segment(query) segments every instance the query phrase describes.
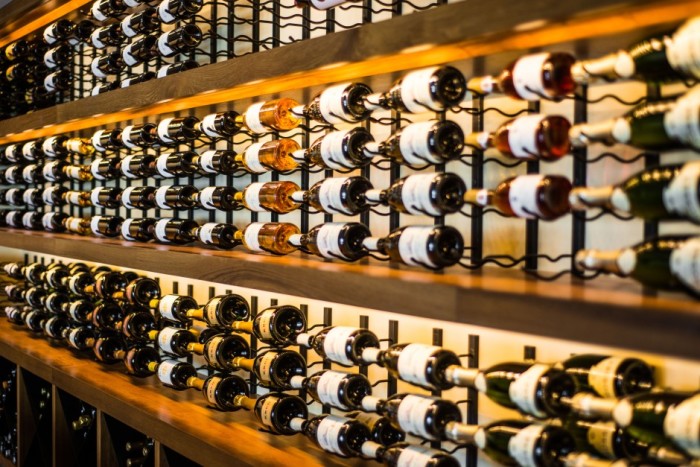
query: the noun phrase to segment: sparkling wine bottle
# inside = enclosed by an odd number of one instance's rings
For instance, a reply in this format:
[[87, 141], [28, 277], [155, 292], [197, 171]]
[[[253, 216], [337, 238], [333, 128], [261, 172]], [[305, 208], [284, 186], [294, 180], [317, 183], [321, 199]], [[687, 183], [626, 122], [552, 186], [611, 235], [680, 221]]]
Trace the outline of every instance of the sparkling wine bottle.
[[338, 177], [325, 179], [315, 184], [307, 191], [299, 191], [292, 193], [292, 199], [298, 203], [305, 203], [316, 210], [332, 214], [357, 215], [368, 210], [369, 206], [365, 194], [374, 187], [369, 180], [361, 176], [352, 176], [350, 177]]
[[366, 376], [358, 373], [345, 373], [328, 370], [323, 370], [308, 377], [296, 376], [291, 379], [291, 386], [296, 389], [305, 389], [313, 400], [325, 405], [329, 405], [343, 411], [362, 409], [362, 399], [372, 394], [372, 386]]
[[258, 313], [252, 321], [246, 321], [243, 319], [227, 320], [223, 323], [219, 319], [217, 323], [210, 323], [208, 324], [231, 326], [235, 332], [243, 332], [254, 335], [260, 342], [272, 346], [283, 347], [294, 345], [299, 334], [306, 332], [306, 316], [299, 308], [289, 305], [269, 307]]
[[149, 332], [155, 329], [157, 325], [154, 316], [145, 311], [132, 311], [123, 318], [120, 329], [125, 338], [135, 341], [149, 341]]
[[258, 174], [267, 172], [271, 170], [279, 172], [285, 172], [293, 170], [298, 167], [298, 162], [293, 156], [295, 152], [300, 150], [299, 144], [295, 141], [291, 139], [280, 139], [271, 141], [255, 143], [251, 145], [241, 154], [235, 156], [235, 161], [239, 166], [252, 173]]
[[398, 443], [386, 446], [372, 441], [368, 441], [363, 444], [361, 449], [364, 456], [378, 461], [389, 467], [407, 467], [411, 466], [420, 467], [456, 467], [461, 464], [451, 455], [444, 451], [416, 445], [411, 445], [407, 443]]
[[70, 329], [67, 334], [67, 342], [70, 347], [76, 350], [80, 350], [81, 351], [91, 349], [95, 344], [95, 335], [93, 330], [85, 326], [81, 326]]
[[398, 180], [390, 187], [385, 190], [370, 190], [365, 193], [368, 201], [380, 204], [384, 204], [399, 212], [417, 215], [440, 216], [460, 211], [464, 203], [464, 197], [467, 190], [466, 185], [460, 176], [450, 172], [445, 173], [423, 174], [412, 175]]
[[311, 254], [330, 259], [340, 259], [346, 261], [355, 261], [367, 256], [368, 252], [363, 245], [364, 240], [372, 235], [364, 224], [355, 222], [322, 223], [314, 227], [308, 233], [292, 235], [289, 240], [290, 244]]
[[51, 45], [65, 41], [71, 36], [76, 25], [73, 21], [63, 18], [51, 24], [43, 30], [42, 37], [44, 41], [47, 45]]
[[301, 346], [313, 349], [321, 357], [343, 366], [363, 365], [365, 363], [362, 357], [365, 349], [374, 348], [379, 348], [379, 339], [373, 332], [367, 329], [339, 326], [332, 326], [323, 329], [315, 335], [311, 335], [307, 333], [303, 333], [297, 336], [297, 343]]
[[44, 55], [43, 60], [45, 65], [50, 69], [56, 69], [68, 65], [69, 62], [72, 56], [72, 50], [70, 46], [66, 44], [61, 44], [57, 46], [48, 50]]
[[362, 83], [342, 83], [328, 88], [315, 97], [311, 103], [305, 106], [294, 107], [292, 111], [295, 115], [301, 118], [305, 117], [323, 123], [331, 124], [356, 123], [365, 120], [370, 117], [371, 111], [365, 105], [365, 100], [373, 92], [368, 86]]
[[102, 302], [95, 307], [92, 313], [91, 320], [94, 327], [99, 330], [108, 330], [115, 331], [120, 330], [124, 316], [124, 310], [117, 304], [109, 302]]
[[558, 365], [575, 379], [581, 391], [593, 392], [603, 398], [618, 398], [641, 392], [648, 392], [653, 388], [655, 383], [653, 370], [645, 361], [635, 358], [626, 358], [592, 354], [581, 354], [569, 358]]
[[293, 252], [297, 249], [289, 243], [291, 236], [302, 233], [296, 225], [288, 223], [272, 223], [256, 222], [248, 225], [243, 229], [236, 232], [234, 238], [242, 243], [245, 248], [252, 252], [266, 252], [278, 255], [285, 255]]
[[307, 419], [303, 418], [293, 418], [290, 422], [290, 427], [304, 435], [310, 439], [325, 451], [332, 453], [341, 457], [354, 457], [362, 454], [361, 447], [369, 438], [369, 430], [361, 423], [355, 420], [333, 415], [324, 414]]
[[464, 247], [464, 242], [460, 233], [454, 227], [438, 225], [439, 226], [405, 226], [393, 231], [389, 236], [381, 238], [373, 237], [367, 237], [363, 242], [364, 247], [370, 251], [377, 251], [387, 256], [392, 260], [412, 266], [421, 266], [433, 269], [443, 268], [456, 264], [462, 258]]
[[74, 321], [81, 324], [86, 324], [90, 323], [92, 314], [94, 307], [92, 301], [86, 299], [80, 298], [82, 299], [75, 300], [69, 303], [67, 307], [68, 312], [68, 316]]
[[92, 5], [90, 11], [93, 18], [98, 21], [103, 22], [111, 18], [118, 18], [127, 8], [127, 7], [122, 0], [96, 0]]
[[126, 343], [120, 335], [112, 332], [102, 332], [95, 341], [93, 348], [93, 352], [98, 361], [110, 364], [122, 361], [126, 352]]
[[93, 75], [100, 79], [104, 79], [111, 75], [115, 75], [119, 74], [125, 65], [120, 54], [116, 52], [112, 52], [105, 55], [95, 57], [92, 61], [90, 67]]
[[[184, 390], [190, 388], [196, 388], [201, 389], [203, 386], [203, 381], [198, 378], [196, 370], [191, 364], [174, 360], [162, 360], [157, 366], [157, 376], [161, 383], [170, 388], [178, 390]], [[152, 362], [148, 367], [152, 369], [155, 365]]]
[[159, 316], [164, 319], [176, 322], [182, 322], [187, 323], [192, 319], [188, 316], [188, 312], [198, 308], [198, 304], [192, 297], [179, 295], [170, 294], [162, 296], [158, 299], [152, 299], [149, 304], [150, 309], [157, 310]]

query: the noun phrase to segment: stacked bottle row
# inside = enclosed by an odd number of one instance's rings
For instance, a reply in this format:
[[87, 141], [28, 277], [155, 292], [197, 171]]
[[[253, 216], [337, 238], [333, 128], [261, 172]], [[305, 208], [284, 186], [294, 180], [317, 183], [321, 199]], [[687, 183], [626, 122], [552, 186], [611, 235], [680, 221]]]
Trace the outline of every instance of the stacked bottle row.
[[[575, 356], [555, 365], [529, 362], [507, 362], [483, 369], [465, 368], [454, 351], [422, 344], [395, 344], [381, 350], [379, 338], [368, 329], [332, 326], [313, 334], [307, 332], [306, 315], [296, 307], [286, 305], [269, 307], [250, 320], [250, 305], [239, 295], [215, 296], [201, 308], [190, 296], [161, 295], [156, 281], [106, 269], [92, 273], [82, 264], [43, 266], [38, 263], [23, 266], [11, 263], [4, 268], [10, 277], [30, 281], [20, 293], [21, 283], [8, 286], [10, 300], [23, 299], [31, 308], [41, 303], [55, 315], [55, 291], [41, 299], [38, 282], [45, 281], [46, 288], [58, 283], [79, 302], [94, 294], [103, 301], [93, 306], [92, 323], [99, 333], [111, 332], [88, 343], [100, 361], [111, 362], [124, 359], [129, 372], [142, 377], [155, 373], [166, 386], [182, 390], [190, 388], [201, 390], [210, 405], [222, 410], [250, 409], [267, 429], [282, 435], [302, 432], [326, 450], [342, 456], [366, 456], [394, 465], [409, 465], [408, 460], [418, 457], [423, 465], [458, 465], [444, 452], [397, 443], [407, 434], [429, 441], [446, 441], [477, 446], [501, 464], [532, 466], [571, 465], [584, 466], [613, 465], [613, 459], [668, 465], [689, 465], [700, 452], [700, 440], [692, 422], [698, 418], [697, 395], [656, 390], [652, 368], [640, 359], [587, 354]], [[385, 399], [372, 396], [372, 385], [363, 374], [326, 370], [308, 376], [305, 358], [288, 347], [298, 345], [314, 350], [321, 358], [344, 367], [379, 365], [401, 380], [427, 390], [446, 390], [456, 386], [475, 389], [496, 403], [547, 423], [508, 419], [481, 426], [464, 424], [459, 406], [447, 400], [415, 394], [396, 394]], [[306, 401], [280, 391], [303, 389], [315, 401], [350, 414], [308, 417]], [[246, 369], [273, 393], [250, 398], [248, 382], [231, 372]], [[202, 355], [216, 374], [202, 379], [192, 365], [176, 359], [194, 354]], [[11, 322], [20, 322], [19, 314], [30, 329], [41, 329], [31, 312], [9, 307], [6, 311]], [[124, 306], [139, 306], [144, 324], [137, 326], [125, 311], [105, 312], [108, 303], [114, 311]], [[140, 341], [126, 353], [113, 331], [119, 322], [131, 342]], [[254, 356], [242, 334], [252, 334], [267, 348]], [[55, 327], [42, 322], [48, 336], [57, 337]], [[161, 358], [148, 341], [154, 341], [165, 358]]]

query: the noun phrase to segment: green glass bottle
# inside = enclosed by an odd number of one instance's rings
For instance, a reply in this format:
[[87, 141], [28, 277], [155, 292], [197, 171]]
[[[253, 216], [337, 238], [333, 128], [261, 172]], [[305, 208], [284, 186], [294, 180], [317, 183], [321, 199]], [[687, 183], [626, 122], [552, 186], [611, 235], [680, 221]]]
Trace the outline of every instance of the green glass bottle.
[[594, 354], [579, 354], [564, 361], [559, 365], [575, 379], [581, 391], [592, 392], [604, 398], [617, 398], [632, 394], [650, 391], [654, 385], [653, 369], [645, 362], [636, 358], [625, 358]]

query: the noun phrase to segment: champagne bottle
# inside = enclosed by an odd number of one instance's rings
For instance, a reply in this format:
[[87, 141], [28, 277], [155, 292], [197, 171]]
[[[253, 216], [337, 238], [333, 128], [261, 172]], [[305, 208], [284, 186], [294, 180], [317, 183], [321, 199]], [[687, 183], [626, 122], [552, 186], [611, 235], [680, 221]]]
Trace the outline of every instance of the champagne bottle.
[[154, 194], [155, 203], [158, 208], [166, 210], [182, 210], [194, 208], [197, 204], [198, 189], [191, 185], [178, 185], [174, 186], [162, 186], [157, 188]]
[[258, 313], [252, 321], [246, 321], [243, 319], [236, 319], [220, 320], [209, 325], [218, 325], [231, 326], [235, 332], [243, 332], [254, 335], [259, 341], [267, 345], [281, 347], [286, 347], [295, 344], [297, 338], [301, 333], [306, 331], [306, 317], [299, 308], [289, 305], [269, 307]]
[[92, 135], [91, 139], [91, 143], [97, 152], [104, 152], [113, 151], [123, 147], [123, 142], [121, 138], [122, 129], [118, 128], [114, 128], [109, 130], [99, 130]]
[[[161, 383], [170, 388], [177, 390], [184, 390], [190, 388], [194, 388], [199, 385], [203, 385], [203, 381], [198, 378], [196, 370], [191, 364], [174, 360], [162, 360], [157, 366], [157, 376]], [[153, 368], [155, 364], [151, 363], [148, 368]]]
[[361, 449], [364, 456], [378, 461], [390, 467], [407, 467], [411, 466], [420, 467], [458, 467], [460, 464], [453, 456], [444, 451], [434, 449], [422, 446], [412, 445], [405, 443], [398, 443], [385, 446], [373, 441], [367, 441], [362, 445]]
[[369, 180], [361, 176], [352, 176], [350, 177], [337, 177], [325, 179], [315, 184], [307, 191], [299, 191], [292, 193], [292, 199], [298, 203], [305, 203], [317, 210], [332, 214], [357, 215], [368, 210], [369, 206], [365, 194], [374, 187]]
[[126, 353], [124, 359], [124, 363], [128, 374], [140, 377], [146, 377], [155, 374], [156, 368], [160, 361], [160, 357], [158, 354], [157, 350], [149, 346], [136, 346], [130, 348]]
[[105, 55], [97, 56], [92, 60], [90, 67], [93, 75], [99, 79], [105, 79], [110, 75], [116, 75], [121, 72], [125, 65], [121, 55], [116, 52], [112, 52]]
[[346, 261], [355, 261], [365, 257], [368, 253], [363, 244], [364, 240], [372, 235], [369, 229], [363, 224], [355, 222], [341, 222], [337, 223], [328, 223], [317, 225], [305, 234], [293, 234], [289, 239], [290, 244], [311, 254], [330, 259], [340, 259]]
[[509, 65], [497, 76], [488, 76], [469, 79], [467, 86], [470, 91], [479, 94], [490, 94], [496, 92], [502, 93], [512, 98], [530, 101], [536, 101], [543, 97], [551, 99], [560, 98], [573, 92], [576, 85], [573, 77], [571, 68], [575, 61], [574, 57], [566, 53], [556, 53], [542, 52], [521, 57]]
[[372, 111], [365, 106], [365, 99], [373, 92], [368, 86], [362, 83], [342, 83], [328, 88], [315, 97], [311, 103], [305, 106], [293, 107], [292, 112], [299, 117], [305, 117], [319, 122], [333, 125], [347, 123], [355, 123], [366, 120], [370, 115]]
[[229, 211], [236, 210], [241, 206], [235, 199], [236, 189], [228, 186], [210, 186], [203, 189], [193, 196], [196, 204], [205, 209], [212, 210], [216, 210]]
[[98, 361], [109, 364], [118, 362], [123, 360], [126, 352], [126, 345], [123, 339], [120, 335], [110, 332], [101, 332], [95, 342], [93, 348], [93, 352]]
[[197, 166], [198, 170], [204, 174], [224, 174], [229, 175], [234, 173], [239, 169], [236, 160], [236, 154], [234, 151], [224, 150], [209, 150], [202, 153], [194, 159], [193, 163]]
[[156, 187], [148, 186], [141, 186], [139, 187], [132, 186], [125, 188], [121, 195], [120, 199], [122, 206], [128, 209], [139, 209], [146, 210], [156, 207], [155, 198]]
[[155, 32], [159, 30], [160, 23], [158, 19], [157, 11], [151, 7], [147, 7], [142, 10], [127, 16], [121, 21], [121, 29], [124, 35], [129, 38], [135, 37], [140, 34], [147, 34]]
[[156, 171], [161, 177], [168, 178], [173, 178], [194, 175], [197, 171], [198, 168], [196, 164], [198, 156], [195, 152], [189, 151], [183, 151], [185, 152], [164, 153], [156, 158]]
[[309, 438], [323, 450], [342, 457], [355, 457], [362, 454], [361, 447], [369, 438], [369, 430], [361, 423], [355, 420], [333, 415], [324, 414], [307, 419], [297, 417], [290, 420], [290, 427]]
[[197, 126], [197, 130], [210, 138], [224, 138], [234, 136], [240, 129], [236, 122], [237, 112], [233, 111], [226, 111], [210, 114], [209, 114], [202, 119]]
[[379, 338], [371, 331], [366, 329], [341, 326], [332, 326], [323, 329], [315, 335], [311, 335], [307, 333], [303, 333], [297, 336], [297, 343], [301, 346], [313, 349], [321, 357], [343, 366], [363, 365], [364, 361], [362, 356], [365, 349], [374, 348], [379, 348]]
[[179, 20], [183, 20], [193, 18], [201, 9], [203, 5], [203, 0], [162, 0], [157, 8], [160, 21], [166, 24], [171, 24]]
[[575, 379], [581, 391], [593, 392], [604, 398], [618, 398], [637, 393], [650, 391], [654, 386], [654, 378], [653, 369], [645, 362], [636, 358], [624, 358], [593, 354], [581, 354], [569, 358], [558, 365]]
[[140, 307], [148, 307], [152, 300], [159, 298], [161, 294], [161, 290], [159, 284], [156, 280], [146, 277], [139, 277], [128, 282], [128, 283], [122, 292], [117, 292], [112, 294], [113, 299], [120, 299], [125, 298], [129, 304]]
[[269, 211], [280, 214], [288, 213], [298, 208], [299, 204], [292, 198], [293, 193], [300, 190], [299, 186], [295, 183], [290, 181], [275, 181], [271, 182], [262, 182], [252, 183], [234, 195], [234, 200], [241, 203], [248, 209], [255, 212], [262, 212]]
[[664, 290], [675, 290], [684, 291], [696, 297], [700, 292], [700, 278], [698, 265], [700, 261], [700, 238], [696, 238], [684, 236], [661, 236], [624, 249], [607, 251], [593, 250], [581, 250], [576, 253], [575, 259], [576, 267], [581, 270], [602, 271], [615, 274], [622, 277], [630, 277], [644, 285]]
[[212, 245], [221, 249], [231, 249], [242, 243], [234, 238], [238, 230], [234, 225], [225, 223], [205, 223], [199, 227], [196, 234], [199, 241], [206, 245]]
[[167, 32], [162, 33], [158, 38], [158, 50], [163, 57], [170, 57], [193, 50], [201, 43], [203, 34], [200, 28], [195, 24], [185, 24], [185, 25]]
[[155, 168], [155, 157], [149, 154], [139, 154], [135, 155], [128, 155], [123, 158], [120, 163], [120, 171], [123, 176], [128, 179], [148, 178], [156, 173]]
[[575, 125], [570, 129], [570, 137], [572, 145], [580, 147], [599, 142], [609, 145], [617, 143], [630, 145], [641, 149], [654, 150], [666, 150], [680, 148], [686, 148], [700, 149], [700, 131], [694, 117], [700, 109], [700, 87], [695, 87], [679, 98], [647, 102], [640, 104], [622, 116], [595, 123], [586, 123]]
[[205, 321], [210, 326], [229, 327], [238, 321], [247, 320], [250, 315], [250, 305], [242, 296], [235, 294], [227, 294], [213, 297], [201, 308], [196, 307], [185, 311], [185, 315], [188, 320], [193, 319], [197, 319]]
[[462, 73], [454, 67], [448, 66], [442, 66], [416, 70], [407, 74], [395, 84], [387, 93], [368, 95], [365, 99], [365, 106], [372, 110], [380, 108], [419, 113], [430, 111], [440, 112], [459, 104], [464, 98], [467, 88], [467, 83]]
[[169, 145], [179, 143], [185, 143], [196, 139], [200, 134], [198, 128], [199, 118], [192, 116], [182, 117], [167, 118], [160, 121], [157, 127], [157, 134], [161, 143]]
[[385, 190], [368, 190], [365, 197], [371, 202], [384, 204], [399, 212], [418, 215], [441, 216], [459, 211], [463, 205], [467, 186], [459, 175], [449, 173], [420, 174], [412, 175], [398, 180], [390, 187]]
[[166, 218], [157, 220], [154, 229], [155, 239], [160, 242], [164, 243], [181, 244], [191, 243], [197, 239], [197, 230], [199, 226], [195, 221], [179, 219]]
[[322, 370], [309, 377], [297, 376], [293, 377], [291, 381], [292, 388], [299, 389], [305, 389], [313, 400], [325, 405], [329, 405], [342, 411], [357, 410], [362, 409], [362, 399], [372, 394], [372, 386], [366, 376], [358, 373], [345, 373], [328, 370]]
[[123, 318], [120, 329], [125, 338], [135, 341], [148, 341], [150, 331], [155, 330], [157, 325], [154, 317], [149, 313], [145, 311], [132, 311]]
[[278, 255], [285, 255], [293, 252], [297, 249], [288, 242], [293, 235], [301, 233], [299, 228], [293, 224], [287, 223], [272, 223], [256, 222], [248, 225], [243, 229], [237, 231], [234, 235], [235, 240], [242, 242], [243, 246], [253, 253], [266, 252]]
[[233, 334], [229, 335], [217, 334], [205, 341], [205, 343], [192, 343], [188, 344], [188, 350], [194, 353], [204, 356], [209, 366], [215, 369], [229, 371], [233, 371], [237, 369], [233, 362], [235, 358], [249, 358], [251, 353], [250, 347], [248, 343], [245, 339], [238, 335]]
[[292, 109], [299, 104], [291, 98], [283, 98], [275, 100], [253, 104], [243, 114], [236, 117], [236, 122], [239, 127], [243, 126], [251, 132], [255, 134], [264, 134], [271, 130], [282, 131], [288, 131], [297, 127], [302, 122], [293, 114]]
[[[367, 166], [374, 156], [378, 155], [378, 147], [374, 142], [374, 138], [368, 130], [362, 127], [358, 127], [348, 130], [330, 132], [315, 140], [308, 149], [295, 149], [290, 156], [299, 163], [304, 163], [310, 166], [317, 166], [335, 170], [344, 170]], [[373, 152], [368, 148], [375, 148]]]
[[158, 346], [163, 352], [180, 357], [184, 357], [189, 355], [191, 351], [188, 349], [188, 345], [197, 342], [197, 337], [193, 333], [186, 329], [181, 329], [173, 327], [165, 327], [159, 331], [155, 330], [149, 331], [148, 335], [149, 339], [157, 342]]
[[10, 323], [18, 325], [22, 325], [24, 323], [24, 319], [26, 315], [31, 309], [31, 307], [23, 307], [21, 308], [13, 306], [9, 306], [4, 308], [5, 313], [7, 318]]
[[370, 251], [376, 251], [388, 256], [391, 260], [400, 262], [412, 266], [422, 266], [435, 269], [447, 267], [456, 264], [462, 258], [464, 247], [464, 242], [460, 233], [454, 227], [438, 225], [436, 226], [405, 226], [395, 230], [388, 236], [383, 238], [367, 237], [363, 242], [364, 247]]
[[124, 316], [124, 310], [117, 304], [109, 302], [100, 302], [94, 309], [92, 313], [91, 320], [94, 327], [99, 330], [107, 330], [116, 331], [120, 330]]
[[209, 406], [225, 411], [234, 411], [238, 410], [242, 407], [235, 404], [236, 396], [242, 396], [247, 397], [249, 393], [248, 383], [241, 377], [234, 375], [217, 374], [207, 378], [205, 382], [202, 390]]
[[465, 195], [465, 202], [478, 206], [493, 206], [506, 216], [528, 219], [554, 220], [569, 212], [570, 206], [568, 198], [572, 188], [570, 181], [564, 176], [533, 174], [511, 177], [501, 182], [494, 190], [482, 189], [470, 189]]
[[143, 63], [145, 63], [158, 56], [158, 37], [154, 35], [144, 35], [125, 46], [122, 50], [121, 57], [124, 64], [128, 67], [134, 67]]
[[129, 149], [137, 149], [140, 147], [147, 147], [154, 146], [158, 141], [156, 125], [152, 123], [143, 123], [145, 124], [130, 125], [125, 127], [122, 131], [120, 136], [123, 146]]
[[486, 132], [472, 133], [466, 136], [467, 144], [474, 148], [484, 150], [490, 148], [494, 148], [508, 158], [517, 159], [555, 161], [569, 153], [570, 147], [569, 132], [572, 124], [564, 117], [555, 115], [545, 115], [537, 114], [518, 117], [504, 123], [494, 132]]
[[362, 402], [363, 410], [367, 412], [375, 412], [389, 418], [394, 425], [407, 433], [432, 441], [447, 440], [450, 432], [449, 427], [456, 423], [461, 424], [462, 417], [461, 412], [457, 405], [450, 401], [432, 397], [410, 394], [396, 394], [386, 399], [381, 399], [371, 396], [366, 396]]
[[366, 413], [359, 410], [347, 413], [344, 416], [348, 418], [352, 418], [357, 420], [364, 424], [370, 431], [370, 440], [384, 446], [389, 446], [396, 443], [404, 441], [405, 437], [405, 433], [391, 424], [391, 420], [386, 417], [373, 413]]
[[293, 154], [301, 149], [299, 145], [295, 140], [283, 138], [281, 139], [264, 142], [255, 143], [247, 147], [243, 154], [235, 155], [235, 162], [246, 170], [252, 173], [259, 174], [267, 172], [271, 170], [279, 172], [285, 172], [293, 170], [298, 167], [298, 163]]
[[292, 435], [298, 432], [290, 426], [290, 422], [296, 418], [307, 418], [308, 412], [306, 402], [297, 396], [290, 395], [282, 393], [268, 393], [257, 398], [253, 398], [243, 395], [239, 395], [234, 398], [234, 406], [242, 408], [246, 410], [252, 411], [260, 423], [268, 430], [281, 435]]
[[254, 374], [258, 378], [260, 386], [282, 390], [286, 390], [291, 389], [291, 379], [295, 376], [306, 376], [306, 363], [303, 357], [297, 352], [286, 350], [269, 350], [259, 354], [254, 358], [237, 357], [232, 360], [232, 366], [238, 369], [244, 369]]
[[191, 319], [188, 315], [188, 311], [193, 310], [198, 308], [198, 304], [192, 297], [179, 295], [170, 294], [162, 296], [158, 299], [152, 299], [149, 304], [149, 308], [156, 310], [160, 318], [176, 322], [181, 322], [188, 323]]

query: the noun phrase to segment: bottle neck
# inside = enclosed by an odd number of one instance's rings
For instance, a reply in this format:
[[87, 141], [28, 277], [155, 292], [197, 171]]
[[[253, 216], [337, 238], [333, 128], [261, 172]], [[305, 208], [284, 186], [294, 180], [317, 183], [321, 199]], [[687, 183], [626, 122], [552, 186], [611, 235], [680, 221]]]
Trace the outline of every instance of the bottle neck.
[[291, 429], [296, 432], [303, 432], [305, 427], [306, 426], [308, 422], [305, 418], [295, 417], [290, 420], [289, 425], [290, 429]]
[[469, 80], [467, 84], [467, 89], [471, 92], [476, 95], [485, 95], [494, 93], [499, 92], [500, 88], [499, 82], [495, 77], [488, 75], [489, 76], [476, 77]]
[[158, 298], [156, 298], [149, 301], [149, 308], [154, 309], [158, 309], [159, 303], [160, 303], [160, 299]]
[[298, 191], [294, 191], [290, 196], [292, 200], [298, 203], [304, 203], [308, 201], [309, 196], [309, 192], [305, 190], [300, 190]]
[[469, 204], [484, 207], [488, 206], [492, 204], [493, 196], [493, 192], [489, 190], [485, 189], [470, 189], [465, 193], [464, 197], [464, 201]]
[[561, 403], [569, 406], [577, 415], [587, 419], [612, 420], [613, 416], [613, 412], [617, 404], [617, 400], [601, 398], [589, 393], [579, 393], [570, 398], [562, 398]]
[[188, 318], [203, 319], [204, 315], [204, 309], [202, 308], [198, 308], [196, 309], [191, 309], [186, 311], [186, 315]]
[[157, 370], [159, 363], [156, 361], [150, 361], [147, 365], [148, 370], [151, 372], [155, 373]]
[[206, 381], [196, 376], [192, 376], [194, 377], [189, 377], [187, 380], [187, 386], [191, 388], [195, 388], [199, 390], [203, 390], [205, 382]]
[[624, 118], [616, 118], [597, 123], [585, 123], [572, 126], [569, 132], [569, 138], [572, 146], [581, 147], [589, 145], [597, 142], [609, 145], [617, 143], [628, 143], [631, 136], [631, 130], [629, 125]]
[[581, 250], [575, 254], [575, 263], [578, 268], [582, 270], [602, 271], [624, 276], [630, 275], [634, 270], [636, 266], [636, 253], [631, 249], [603, 251], [597, 250]]
[[458, 444], [473, 444], [477, 434], [481, 428], [479, 425], [470, 425], [459, 422], [452, 421], [445, 425], [445, 435], [449, 440]]
[[153, 341], [157, 340], [159, 332], [160, 331], [154, 330], [150, 330], [147, 335], [149, 340], [152, 341]]
[[123, 350], [118, 350], [114, 352], [113, 357], [116, 359], [124, 359], [126, 352]]
[[298, 376], [293, 376], [290, 380], [290, 386], [295, 389], [301, 389], [305, 387], [306, 383], [309, 380], [306, 377], [297, 375]]
[[365, 196], [366, 200], [372, 203], [376, 203], [377, 204], [385, 202], [386, 198], [386, 194], [385, 190], [375, 189], [370, 189], [365, 192]]
[[233, 367], [240, 368], [252, 372], [254, 367], [255, 359], [253, 359], [242, 357], [235, 357], [231, 362]]
[[445, 378], [453, 384], [459, 387], [467, 387], [471, 388], [475, 387], [477, 377], [481, 374], [480, 369], [467, 368], [457, 365], [449, 365], [445, 371]]
[[204, 344], [196, 343], [190, 343], [188, 344], [187, 345], [187, 351], [195, 353], [201, 356], [204, 352]]
[[238, 331], [244, 332], [250, 334], [252, 334], [254, 330], [254, 322], [252, 321], [233, 321], [232, 326], [233, 330]]
[[612, 208], [612, 199], [614, 192], [614, 186], [607, 186], [605, 187], [592, 188], [588, 187], [577, 187], [572, 190], [569, 195], [569, 201], [572, 209], [577, 210], [584, 210], [591, 207], [601, 207]]
[[257, 399], [253, 398], [243, 395], [236, 395], [234, 398], [233, 403], [235, 407], [239, 407], [249, 411], [254, 411]]
[[371, 459], [377, 459], [377, 460], [381, 459], [382, 455], [385, 450], [385, 447], [378, 443], [371, 441], [365, 441], [361, 447], [361, 451], [363, 456]]
[[473, 149], [482, 150], [486, 149], [492, 146], [492, 134], [489, 132], [477, 132], [466, 135], [465, 140], [465, 144]]
[[597, 59], [581, 61], [576, 62], [571, 68], [572, 77], [578, 84], [586, 84], [596, 79], [613, 80], [621, 78], [625, 79], [630, 78], [634, 75], [636, 66], [632, 57], [628, 52], [622, 50], [617, 52], [606, 55]]

